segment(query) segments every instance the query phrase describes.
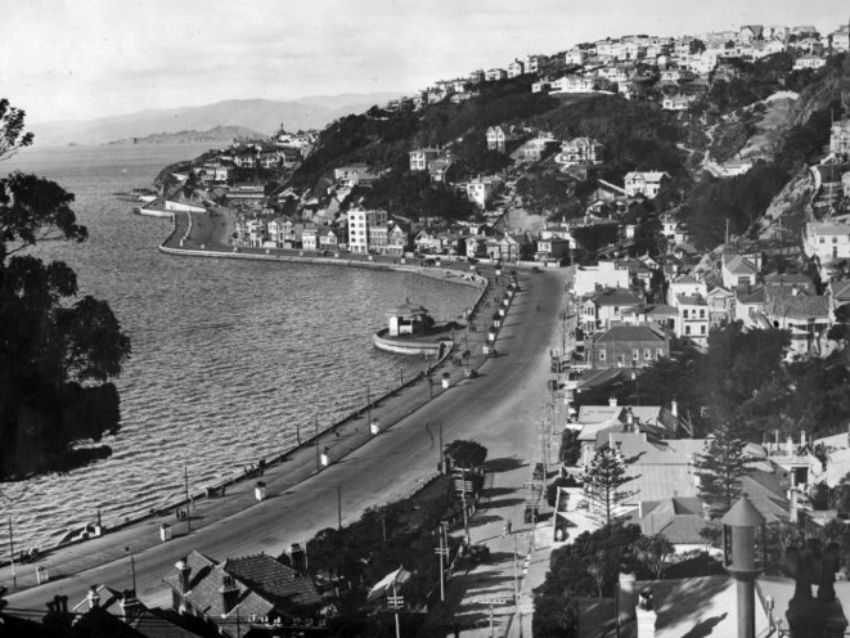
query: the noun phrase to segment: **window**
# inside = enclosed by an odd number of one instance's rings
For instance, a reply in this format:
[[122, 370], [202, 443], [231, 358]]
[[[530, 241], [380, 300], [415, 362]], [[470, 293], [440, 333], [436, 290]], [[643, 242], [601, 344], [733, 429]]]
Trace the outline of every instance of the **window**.
[[652, 359], [652, 352], [650, 348], [645, 348], [644, 351], [644, 359], [648, 361]]
[[625, 364], [625, 358], [623, 354], [619, 354], [617, 357], [617, 362], [618, 366], [623, 367]]
[[637, 362], [635, 361], [639, 361], [640, 357], [640, 354], [639, 349], [633, 349], [632, 352], [632, 361]]
[[700, 309], [699, 313], [699, 317], [700, 319], [704, 319], [705, 317], [705, 311], [704, 309]]
[[688, 311], [687, 309], [683, 309], [683, 319], [688, 319]]
[[701, 325], [700, 328], [700, 333], [701, 335], [705, 335], [706, 333], [706, 327], [705, 325]]
[[656, 349], [656, 359], [661, 358], [663, 358], [664, 354], [664, 349], [660, 347]]
[[825, 238], [821, 237], [819, 239], [819, 243], [822, 244], [826, 243], [825, 242]]
[[599, 361], [603, 362], [606, 361], [606, 351], [604, 348], [599, 350]]
[[690, 335], [691, 333], [691, 327], [690, 325], [686, 325], [685, 328], [685, 333], [686, 335]]

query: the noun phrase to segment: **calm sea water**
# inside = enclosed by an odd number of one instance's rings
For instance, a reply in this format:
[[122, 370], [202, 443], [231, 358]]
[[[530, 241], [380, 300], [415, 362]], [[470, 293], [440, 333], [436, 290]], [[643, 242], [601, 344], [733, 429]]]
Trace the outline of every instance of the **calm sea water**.
[[[13, 516], [17, 548], [53, 545], [67, 530], [94, 520], [99, 506], [106, 525], [180, 497], [185, 466], [193, 490], [230, 475], [261, 458], [274, 455], [295, 445], [296, 423], [308, 432], [317, 416], [321, 425], [328, 425], [365, 403], [367, 384], [374, 395], [423, 369], [423, 359], [390, 355], [373, 349], [370, 334], [385, 322], [384, 312], [407, 297], [428, 307], [437, 319], [456, 318], [474, 299], [474, 289], [404, 274], [332, 267], [170, 257], [155, 249], [170, 231], [170, 221], [130, 215], [132, 204], [120, 200], [114, 193], [148, 185], [164, 165], [196, 156], [207, 147], [177, 146], [32, 148], [0, 166], [4, 172], [18, 169], [51, 178], [76, 194], [76, 216], [89, 227], [90, 239], [82, 245], [55, 245], [44, 251], [47, 257], [64, 259], [77, 271], [83, 295], [89, 293], [108, 301], [132, 340], [133, 354], [117, 384], [122, 398], [122, 430], [104, 441], [113, 448], [112, 458], [66, 474], [46, 476], [0, 487], [10, 500], [0, 501], [0, 510]], [[0, 557], [6, 552], [5, 525], [0, 533]]]

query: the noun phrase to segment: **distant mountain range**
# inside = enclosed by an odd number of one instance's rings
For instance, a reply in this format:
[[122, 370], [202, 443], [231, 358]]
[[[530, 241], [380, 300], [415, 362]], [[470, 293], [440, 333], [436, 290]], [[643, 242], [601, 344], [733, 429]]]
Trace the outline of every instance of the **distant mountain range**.
[[72, 144], [101, 144], [115, 141], [173, 133], [200, 131], [206, 132], [217, 127], [241, 127], [267, 135], [274, 133], [282, 124], [289, 130], [322, 128], [332, 121], [348, 114], [361, 112], [376, 104], [381, 104], [400, 95], [396, 93], [350, 94], [331, 96], [318, 96], [289, 101], [276, 101], [261, 99], [229, 100], [203, 106], [168, 109], [153, 109], [130, 114], [88, 120], [35, 123], [27, 127], [35, 134], [36, 144], [43, 146], [52, 146]]

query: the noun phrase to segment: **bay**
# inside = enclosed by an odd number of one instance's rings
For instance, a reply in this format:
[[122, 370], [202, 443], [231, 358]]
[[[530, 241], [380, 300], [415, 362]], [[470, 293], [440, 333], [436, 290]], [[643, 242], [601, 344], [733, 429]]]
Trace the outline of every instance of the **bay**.
[[[117, 384], [121, 395], [122, 427], [118, 435], [103, 440], [114, 449], [111, 458], [65, 474], [54, 474], [0, 486], [6, 497], [0, 508], [12, 517], [17, 549], [50, 546], [68, 530], [96, 520], [98, 508], [106, 526], [180, 498], [185, 468], [193, 492], [294, 446], [296, 427], [311, 431], [316, 420], [325, 427], [365, 404], [367, 391], [377, 395], [423, 369], [422, 358], [394, 356], [372, 348], [371, 333], [386, 322], [385, 311], [407, 298], [426, 306], [438, 321], [456, 318], [474, 301], [475, 290], [408, 274], [350, 268], [177, 257], [160, 254], [156, 248], [172, 229], [169, 221], [131, 215], [131, 203], [121, 200], [115, 193], [149, 185], [164, 165], [199, 155], [207, 146], [173, 145], [29, 148], [2, 165], [4, 171], [21, 170], [51, 178], [76, 195], [75, 211], [91, 236], [84, 244], [56, 244], [38, 249], [42, 257], [66, 260], [77, 272], [82, 292], [108, 301], [132, 341], [133, 354]], [[0, 558], [8, 548], [0, 535]]]

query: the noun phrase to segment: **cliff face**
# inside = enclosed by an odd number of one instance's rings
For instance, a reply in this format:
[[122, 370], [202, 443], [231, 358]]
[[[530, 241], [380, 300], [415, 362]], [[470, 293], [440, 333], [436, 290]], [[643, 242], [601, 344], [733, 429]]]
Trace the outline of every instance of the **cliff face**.
[[[831, 104], [836, 102], [848, 104], [848, 96], [850, 96], [850, 55], [845, 55], [828, 64], [822, 78], [808, 85], [801, 91], [797, 105], [794, 123], [801, 125], [806, 123], [816, 112], [829, 108]], [[841, 113], [835, 113], [836, 118]]]
[[760, 230], [759, 235], [761, 239], [777, 239], [783, 237], [799, 236], [805, 224], [811, 213], [811, 203], [815, 193], [815, 184], [809, 169], [805, 168], [796, 173], [771, 202], [764, 215], [759, 221]]

